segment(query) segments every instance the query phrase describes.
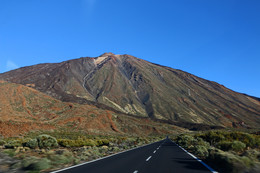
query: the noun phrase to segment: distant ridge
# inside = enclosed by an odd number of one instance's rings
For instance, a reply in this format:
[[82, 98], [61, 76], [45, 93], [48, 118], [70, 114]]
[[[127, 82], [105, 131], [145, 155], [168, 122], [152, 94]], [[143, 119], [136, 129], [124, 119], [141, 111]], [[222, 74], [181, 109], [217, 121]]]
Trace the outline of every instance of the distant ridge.
[[254, 96], [248, 95], [243, 93], [245, 96], [250, 97], [258, 101], [260, 101], [260, 98]]

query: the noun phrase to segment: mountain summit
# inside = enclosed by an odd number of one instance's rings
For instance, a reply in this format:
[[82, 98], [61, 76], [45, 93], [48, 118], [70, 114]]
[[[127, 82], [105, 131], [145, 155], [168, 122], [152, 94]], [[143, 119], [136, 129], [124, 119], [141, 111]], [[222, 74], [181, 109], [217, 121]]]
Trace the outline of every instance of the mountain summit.
[[185, 72], [156, 64], [128, 55], [116, 55], [112, 53], [105, 53], [96, 58], [84, 57], [59, 63], [50, 63], [42, 64], [26, 67], [0, 74], [0, 79], [29, 86], [63, 101], [92, 104], [99, 104], [127, 114], [174, 122], [185, 122], [220, 126], [227, 127], [257, 127], [260, 122], [260, 102], [255, 98], [235, 92], [215, 82], [206, 80]]

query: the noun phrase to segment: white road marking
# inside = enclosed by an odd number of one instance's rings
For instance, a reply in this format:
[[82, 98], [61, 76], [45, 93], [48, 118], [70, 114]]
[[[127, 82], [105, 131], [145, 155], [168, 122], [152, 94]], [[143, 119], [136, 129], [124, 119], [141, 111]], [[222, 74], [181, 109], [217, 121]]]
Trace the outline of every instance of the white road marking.
[[128, 152], [129, 151], [134, 150], [136, 149], [145, 147], [153, 144], [157, 142], [155, 142], [153, 143], [142, 146], [134, 148], [120, 152], [107, 156], [100, 158], [98, 158], [98, 159], [83, 163], [69, 167], [59, 170], [57, 170], [49, 173], [56, 173], [67, 170], [77, 167], [89, 164], [90, 163], [91, 163], [101, 160], [111, 157], [112, 157], [119, 154]]
[[177, 144], [175, 142], [175, 144], [185, 152], [195, 159], [206, 167], [213, 173], [218, 173], [218, 172], [214, 170], [209, 166], [202, 161], [192, 154], [190, 153], [186, 150]]
[[149, 161], [152, 156], [150, 156], [145, 160], [148, 161]]
[[138, 173], [138, 170], [137, 170], [132, 173]]
[[156, 149], [155, 151], [152, 153], [156, 153]]

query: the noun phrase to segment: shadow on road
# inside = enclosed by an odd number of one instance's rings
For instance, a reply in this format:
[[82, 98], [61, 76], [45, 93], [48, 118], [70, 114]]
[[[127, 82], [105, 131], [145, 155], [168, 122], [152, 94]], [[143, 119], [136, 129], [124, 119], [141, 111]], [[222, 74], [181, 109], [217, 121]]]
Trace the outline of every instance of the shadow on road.
[[205, 166], [204, 166], [199, 162], [198, 161], [193, 159], [194, 158], [176, 158], [172, 159], [173, 162], [177, 162], [183, 165], [184, 165], [184, 167], [190, 170], [194, 170], [205, 171]]

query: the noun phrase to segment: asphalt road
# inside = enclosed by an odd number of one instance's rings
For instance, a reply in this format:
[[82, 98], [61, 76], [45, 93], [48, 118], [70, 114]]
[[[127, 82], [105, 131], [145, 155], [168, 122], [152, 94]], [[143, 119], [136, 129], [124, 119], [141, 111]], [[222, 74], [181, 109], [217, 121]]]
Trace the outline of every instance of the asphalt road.
[[166, 140], [159, 141], [143, 147], [141, 147], [109, 157], [99, 160], [64, 170], [54, 172], [67, 173], [174, 173], [207, 173], [212, 172], [200, 162], [184, 151], [178, 146], [169, 139], [164, 139]]

